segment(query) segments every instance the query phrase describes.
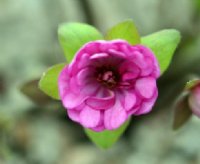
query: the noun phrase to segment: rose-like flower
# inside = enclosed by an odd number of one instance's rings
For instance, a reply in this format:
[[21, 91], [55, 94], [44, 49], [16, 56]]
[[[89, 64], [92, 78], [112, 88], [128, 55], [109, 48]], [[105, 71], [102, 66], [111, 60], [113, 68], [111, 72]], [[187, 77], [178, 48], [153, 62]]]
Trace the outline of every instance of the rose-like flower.
[[191, 89], [189, 95], [189, 105], [192, 111], [196, 116], [200, 117], [200, 83], [199, 83], [192, 88]]
[[58, 82], [60, 95], [63, 105], [67, 110], [68, 116], [74, 121], [80, 123], [83, 127], [92, 129], [93, 131], [112, 130], [118, 128], [132, 115], [141, 115], [150, 112], [158, 96], [158, 92], [156, 84], [156, 79], [160, 76], [160, 71], [157, 60], [151, 50], [145, 46], [139, 45], [132, 46], [127, 42], [123, 40], [115, 40], [111, 41], [95, 41], [85, 44], [76, 54], [72, 62], [61, 71]]

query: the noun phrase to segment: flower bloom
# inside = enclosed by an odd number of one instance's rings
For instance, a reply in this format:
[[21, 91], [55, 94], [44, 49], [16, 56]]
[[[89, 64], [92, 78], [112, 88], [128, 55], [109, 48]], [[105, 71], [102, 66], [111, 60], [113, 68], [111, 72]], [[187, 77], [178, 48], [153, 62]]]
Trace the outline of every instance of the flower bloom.
[[68, 116], [74, 121], [80, 123], [83, 127], [92, 129], [93, 131], [112, 130], [118, 128], [132, 115], [141, 115], [150, 112], [158, 96], [158, 92], [156, 84], [156, 79], [160, 76], [160, 71], [157, 60], [151, 50], [144, 46], [138, 45], [133, 46], [123, 40], [114, 40], [112, 41], [95, 41], [85, 44], [76, 54], [72, 62], [61, 71], [58, 82], [60, 95], [63, 105], [67, 110]]
[[196, 116], [200, 117], [200, 83], [198, 83], [198, 84], [194, 86], [191, 90], [189, 94], [189, 105], [192, 111]]

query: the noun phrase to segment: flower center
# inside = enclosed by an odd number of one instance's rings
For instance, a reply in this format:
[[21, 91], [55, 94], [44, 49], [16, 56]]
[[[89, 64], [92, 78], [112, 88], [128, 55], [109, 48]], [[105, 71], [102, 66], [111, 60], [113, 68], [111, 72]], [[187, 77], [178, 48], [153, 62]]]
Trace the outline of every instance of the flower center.
[[113, 88], [117, 85], [118, 79], [119, 79], [117, 75], [114, 71], [110, 70], [105, 70], [103, 71], [98, 73], [97, 77], [97, 81], [101, 83], [107, 87], [112, 89]]

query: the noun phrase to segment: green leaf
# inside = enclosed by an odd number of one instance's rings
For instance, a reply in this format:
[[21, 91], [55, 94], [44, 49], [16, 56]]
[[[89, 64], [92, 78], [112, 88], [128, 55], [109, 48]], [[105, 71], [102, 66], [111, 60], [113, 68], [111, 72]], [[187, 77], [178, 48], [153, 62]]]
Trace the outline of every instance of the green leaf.
[[140, 42], [140, 37], [136, 27], [135, 26], [132, 20], [128, 20], [123, 22], [122, 22], [116, 25], [110, 29], [107, 33], [107, 34], [105, 38], [108, 40], [118, 39], [122, 39], [127, 41], [131, 44], [133, 45], [141, 43]]
[[58, 77], [60, 72], [66, 64], [64, 63], [60, 64], [58, 64], [51, 67], [45, 72], [43, 74], [39, 82], [39, 88], [45, 93], [49, 96], [55, 99], [61, 99], [59, 98], [58, 89]]
[[130, 122], [130, 118], [129, 120], [125, 122], [122, 126], [115, 130], [110, 131], [106, 130], [101, 132], [96, 132], [89, 129], [85, 129], [85, 131], [87, 135], [98, 147], [103, 148], [105, 149], [110, 147], [116, 142], [126, 129]]
[[162, 73], [167, 69], [169, 65], [173, 55], [180, 41], [181, 37], [179, 31], [172, 29], [166, 29], [168, 30], [163, 30], [149, 35], [144, 37], [142, 37], [142, 44], [148, 47], [153, 51], [156, 56], [160, 66], [161, 72]]
[[69, 63], [72, 60], [76, 52], [86, 43], [91, 41], [103, 39], [103, 37], [101, 33], [96, 29], [92, 26], [86, 24], [80, 23], [63, 23], [65, 24], [61, 24], [58, 29], [58, 35], [60, 43], [64, 51], [65, 56]]

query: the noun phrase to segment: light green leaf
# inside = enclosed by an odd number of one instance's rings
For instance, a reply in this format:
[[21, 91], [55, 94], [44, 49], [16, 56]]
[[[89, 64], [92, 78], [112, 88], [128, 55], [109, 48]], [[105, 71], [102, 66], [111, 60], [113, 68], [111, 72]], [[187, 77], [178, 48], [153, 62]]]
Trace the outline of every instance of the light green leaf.
[[116, 142], [126, 129], [130, 122], [130, 118], [129, 120], [125, 122], [122, 126], [115, 130], [110, 131], [106, 130], [101, 132], [96, 132], [89, 129], [85, 129], [85, 131], [87, 135], [98, 147], [103, 148], [105, 149], [110, 147]]
[[100, 40], [104, 38], [103, 37], [99, 31], [92, 26], [86, 24], [80, 23], [63, 23], [65, 24], [61, 24], [58, 29], [58, 35], [60, 43], [64, 51], [65, 56], [68, 62], [70, 62], [73, 58], [75, 54], [85, 43], [96, 40]]
[[51, 67], [45, 72], [43, 74], [39, 82], [39, 88], [45, 93], [49, 96], [55, 99], [61, 99], [59, 98], [58, 89], [58, 77], [60, 72], [66, 64], [62, 63], [63, 64], [58, 64]]
[[167, 69], [169, 65], [175, 50], [177, 47], [180, 41], [181, 37], [179, 31], [172, 29], [166, 29], [168, 30], [163, 30], [149, 35], [144, 37], [142, 37], [142, 44], [148, 47], [153, 51], [156, 56], [160, 66], [161, 72], [162, 73]]
[[118, 39], [122, 39], [127, 41], [131, 44], [133, 45], [141, 43], [140, 42], [140, 37], [136, 27], [135, 26], [132, 20], [128, 20], [123, 22], [122, 22], [116, 25], [110, 29], [107, 33], [107, 34], [105, 38], [108, 40]]

